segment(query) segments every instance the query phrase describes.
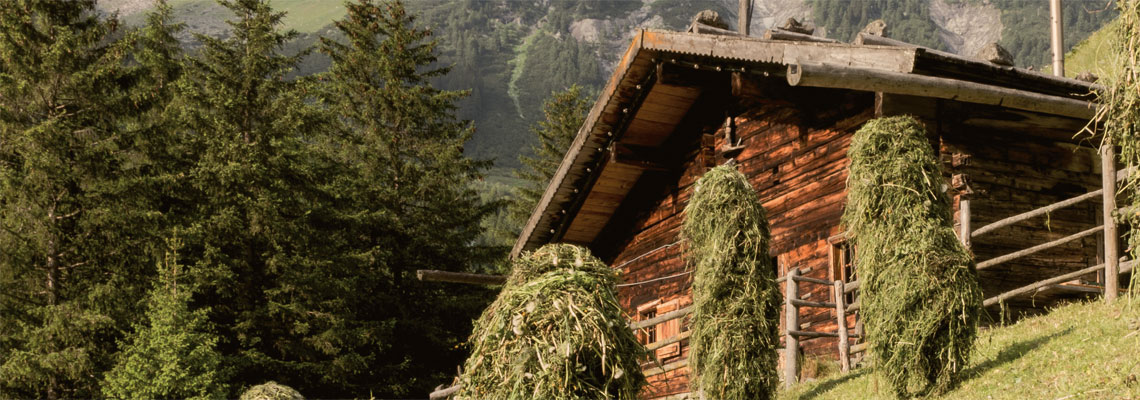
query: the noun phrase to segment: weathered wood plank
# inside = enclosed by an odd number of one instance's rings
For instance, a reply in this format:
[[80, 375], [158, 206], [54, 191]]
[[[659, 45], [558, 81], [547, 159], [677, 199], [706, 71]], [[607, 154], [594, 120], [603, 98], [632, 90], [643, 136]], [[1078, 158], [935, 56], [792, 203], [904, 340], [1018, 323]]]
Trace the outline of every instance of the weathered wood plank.
[[433, 270], [417, 270], [417, 279], [424, 281], [446, 282], [491, 285], [500, 285], [506, 282], [506, 276], [500, 275], [496, 275], [467, 273]]
[[973, 103], [994, 105], [1037, 112], [1087, 119], [1093, 116], [1094, 110], [1089, 102], [1085, 101], [965, 81], [863, 68], [841, 67], [820, 64], [816, 65], [801, 63], [789, 66], [787, 81], [793, 86], [826, 87], [889, 93], [949, 99]]

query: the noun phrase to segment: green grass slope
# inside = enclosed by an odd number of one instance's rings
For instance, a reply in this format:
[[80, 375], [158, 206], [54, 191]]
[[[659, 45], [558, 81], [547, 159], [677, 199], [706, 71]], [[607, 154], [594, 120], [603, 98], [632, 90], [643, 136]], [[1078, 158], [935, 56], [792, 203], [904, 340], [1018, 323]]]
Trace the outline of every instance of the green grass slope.
[[[1115, 75], [1112, 71], [1115, 66], [1115, 59], [1116, 55], [1113, 51], [1110, 41], [1119, 25], [1118, 20], [1114, 20], [1097, 31], [1093, 33], [1076, 45], [1065, 55], [1065, 76], [1074, 77], [1082, 72], [1089, 71], [1102, 78]], [[1044, 67], [1044, 73], [1052, 74], [1052, 66]]]
[[[285, 28], [307, 33], [315, 32], [347, 13], [342, 0], [272, 0], [271, 4], [275, 10], [287, 12], [284, 22]], [[230, 13], [213, 0], [170, 0], [169, 3], [176, 11], [177, 16], [188, 21], [191, 26], [200, 20], [202, 23], [222, 21], [231, 18]]]
[[[962, 384], [938, 399], [1140, 399], [1140, 304], [1108, 306], [1099, 301], [1062, 306], [1046, 315], [1024, 319], [1013, 325], [980, 331], [973, 359]], [[802, 399], [893, 399], [890, 388], [867, 367], [853, 372], [795, 386], [792, 390], [781, 393], [781, 400]]]

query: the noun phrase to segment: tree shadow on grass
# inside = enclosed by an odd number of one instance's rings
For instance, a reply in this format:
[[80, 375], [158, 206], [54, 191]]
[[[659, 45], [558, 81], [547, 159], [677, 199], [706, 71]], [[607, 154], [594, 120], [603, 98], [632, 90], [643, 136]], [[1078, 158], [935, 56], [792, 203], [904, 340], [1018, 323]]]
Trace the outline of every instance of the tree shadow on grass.
[[[1072, 331], [1074, 327], [1067, 327], [1065, 330], [1020, 341], [1011, 344], [1002, 349], [995, 357], [970, 367], [962, 372], [963, 381], [973, 379], [990, 370], [1007, 364], [1023, 356], [1029, 352], [1049, 342], [1058, 337], [1064, 336]], [[813, 399], [850, 380], [858, 378], [870, 373], [870, 368], [865, 367], [842, 376], [825, 381], [798, 397], [802, 400]]]
[[827, 380], [814, 387], [810, 390], [802, 394], [798, 399], [805, 400], [813, 399], [850, 380], [864, 376], [870, 372], [869, 368], [864, 367], [841, 376]]
[[1049, 342], [1058, 337], [1064, 336], [1070, 333], [1074, 328], [1070, 326], [1063, 330], [1058, 332], [1016, 342], [1009, 345], [1004, 348], [994, 357], [970, 367], [963, 371], [963, 381], [972, 379], [981, 375], [987, 371], [1009, 363], [1021, 357], [1027, 353]]

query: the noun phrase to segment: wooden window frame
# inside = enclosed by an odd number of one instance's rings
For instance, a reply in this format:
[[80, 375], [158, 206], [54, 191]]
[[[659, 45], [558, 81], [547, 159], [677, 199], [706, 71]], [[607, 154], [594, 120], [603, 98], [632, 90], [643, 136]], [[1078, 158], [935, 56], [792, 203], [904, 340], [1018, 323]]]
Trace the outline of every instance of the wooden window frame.
[[[857, 280], [858, 276], [854, 245], [848, 242], [844, 234], [841, 234], [830, 237], [827, 241], [829, 250], [829, 270], [830, 280], [834, 281], [839, 280], [845, 283], [850, 283]], [[845, 304], [853, 304], [857, 299], [857, 293], [853, 292], [845, 295]], [[835, 299], [833, 292], [831, 299], [834, 303]]]

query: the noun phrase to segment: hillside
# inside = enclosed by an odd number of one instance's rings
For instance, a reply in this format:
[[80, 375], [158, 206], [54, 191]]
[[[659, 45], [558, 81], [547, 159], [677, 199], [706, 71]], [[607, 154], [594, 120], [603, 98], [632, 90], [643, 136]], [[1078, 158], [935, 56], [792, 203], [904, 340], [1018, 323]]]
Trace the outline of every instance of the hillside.
[[[478, 130], [467, 146], [467, 153], [478, 158], [492, 158], [496, 163], [495, 175], [510, 175], [506, 169], [518, 167], [517, 156], [530, 147], [529, 127], [541, 116], [540, 104], [550, 93], [576, 83], [595, 90], [603, 85], [636, 28], [682, 29], [696, 12], [707, 8], [716, 11], [734, 27], [738, 0], [630, 0], [608, 1], [574, 0], [407, 0], [409, 8], [421, 15], [420, 22], [434, 29], [441, 44], [440, 62], [454, 66], [452, 73], [436, 82], [447, 89], [472, 89], [471, 96], [461, 103], [460, 117], [475, 121]], [[792, 17], [819, 25], [816, 34], [846, 40], [873, 19], [885, 19], [891, 37], [972, 56], [983, 46], [996, 40], [1012, 52], [1019, 66], [1044, 66], [1048, 61], [1048, 4], [1019, 0], [903, 0], [850, 2], [846, 0], [754, 0], [752, 32], [758, 34]], [[303, 34], [290, 49], [297, 50], [313, 44], [319, 35], [328, 33], [327, 24], [344, 14], [342, 1], [271, 0], [276, 8], [287, 13], [285, 24]], [[1076, 43], [1114, 17], [1116, 12], [1102, 0], [1065, 1], [1066, 43]], [[177, 19], [187, 24], [189, 31], [215, 35], [226, 35], [226, 11], [211, 0], [171, 0]], [[151, 0], [102, 0], [99, 4], [104, 11], [117, 11], [130, 24], [139, 24]], [[316, 54], [305, 61], [297, 74], [319, 73], [328, 62]], [[195, 46], [191, 34], [181, 37], [189, 47]]]
[[[1140, 396], [1140, 304], [1108, 306], [1098, 301], [1063, 306], [1045, 315], [1024, 319], [1013, 325], [981, 331], [965, 382], [940, 399], [1136, 399]], [[785, 400], [798, 399], [892, 399], [892, 395], [866, 367], [850, 373], [796, 386], [792, 391], [783, 393], [780, 398]]]
[[[1111, 47], [1110, 40], [1119, 23], [1114, 20], [1076, 45], [1065, 57], [1065, 76], [1074, 77], [1081, 72], [1088, 71], [1093, 73], [1100, 77], [1109, 77], [1115, 75], [1113, 69], [1116, 64], [1114, 60], [1115, 54]], [[1046, 69], [1051, 72], [1051, 67]]]

